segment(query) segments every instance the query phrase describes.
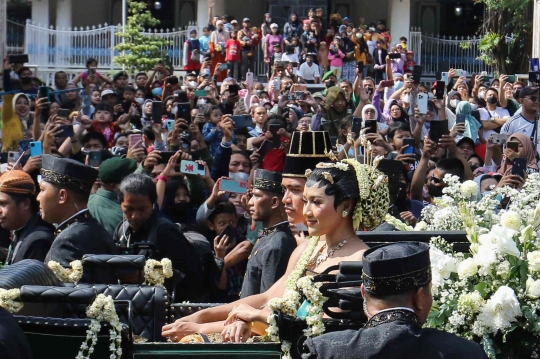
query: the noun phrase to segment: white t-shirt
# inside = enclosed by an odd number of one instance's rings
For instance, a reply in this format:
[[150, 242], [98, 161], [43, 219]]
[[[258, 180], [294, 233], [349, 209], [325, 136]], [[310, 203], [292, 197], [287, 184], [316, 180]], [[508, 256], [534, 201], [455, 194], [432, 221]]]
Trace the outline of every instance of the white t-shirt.
[[[501, 133], [511, 135], [515, 133], [522, 133], [526, 135], [526, 136], [530, 138], [533, 136], [534, 128], [534, 122], [531, 122], [526, 119], [520, 114], [516, 114], [512, 117], [502, 126]], [[536, 143], [537, 151], [540, 155], [540, 149], [538, 145], [540, 138], [540, 134], [538, 134], [538, 127], [535, 135], [536, 139]], [[534, 137], [533, 141], [534, 143]]]
[[310, 67], [307, 62], [306, 62], [301, 65], [299, 69], [298, 76], [303, 77], [301, 78], [305, 80], [314, 81], [315, 79], [316, 78], [320, 78], [320, 72], [319, 67], [318, 65], [313, 63]]
[[[480, 116], [480, 120], [483, 121], [487, 121], [492, 118], [501, 118], [508, 117], [510, 116], [509, 111], [501, 107], [497, 107], [494, 111], [492, 111], [486, 108], [480, 108], [479, 110]], [[488, 130], [484, 129], [483, 134], [484, 139], [487, 141], [491, 135], [491, 134], [496, 133], [498, 133], [494, 130]]]

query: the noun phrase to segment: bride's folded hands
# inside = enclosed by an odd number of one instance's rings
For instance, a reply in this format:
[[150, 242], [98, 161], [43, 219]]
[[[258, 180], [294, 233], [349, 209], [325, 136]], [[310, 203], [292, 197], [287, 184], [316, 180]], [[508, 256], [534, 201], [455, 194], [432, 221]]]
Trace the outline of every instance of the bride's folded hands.
[[225, 325], [231, 324], [238, 320], [251, 323], [257, 321], [262, 322], [266, 322], [266, 317], [268, 316], [268, 312], [265, 317], [263, 311], [264, 310], [253, 308], [252, 306], [245, 304], [240, 304], [240, 305], [233, 307], [226, 320]]

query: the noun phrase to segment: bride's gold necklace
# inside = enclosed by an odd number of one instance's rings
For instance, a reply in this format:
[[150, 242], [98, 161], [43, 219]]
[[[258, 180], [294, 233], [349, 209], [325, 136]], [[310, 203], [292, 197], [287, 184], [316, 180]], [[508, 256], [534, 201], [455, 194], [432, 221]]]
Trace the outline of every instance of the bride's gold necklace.
[[340, 249], [347, 243], [348, 239], [349, 238], [346, 238], [334, 247], [325, 252], [324, 251], [327, 247], [327, 243], [325, 242], [317, 252], [316, 255], [311, 258], [307, 265], [307, 268], [313, 268], [311, 269], [318, 267], [318, 266], [329, 258], [333, 256], [334, 252]]

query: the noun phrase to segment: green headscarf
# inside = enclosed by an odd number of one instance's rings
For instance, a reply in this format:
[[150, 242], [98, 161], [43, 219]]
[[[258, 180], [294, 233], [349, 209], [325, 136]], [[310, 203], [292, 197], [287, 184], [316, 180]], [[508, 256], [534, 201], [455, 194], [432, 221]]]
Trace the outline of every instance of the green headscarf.
[[481, 127], [481, 124], [471, 115], [472, 109], [468, 101], [460, 101], [456, 109], [456, 115], [465, 114], [465, 131], [463, 135], [464, 137], [468, 137], [472, 139], [476, 142], [478, 138], [478, 131]]

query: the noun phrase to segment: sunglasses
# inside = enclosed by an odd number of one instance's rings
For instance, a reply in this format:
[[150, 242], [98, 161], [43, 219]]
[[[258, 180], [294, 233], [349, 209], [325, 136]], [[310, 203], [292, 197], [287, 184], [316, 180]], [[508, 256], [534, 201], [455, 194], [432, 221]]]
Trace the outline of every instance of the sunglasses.
[[443, 179], [433, 176], [432, 176], [429, 178], [431, 182], [438, 184], [439, 184], [443, 183]]

